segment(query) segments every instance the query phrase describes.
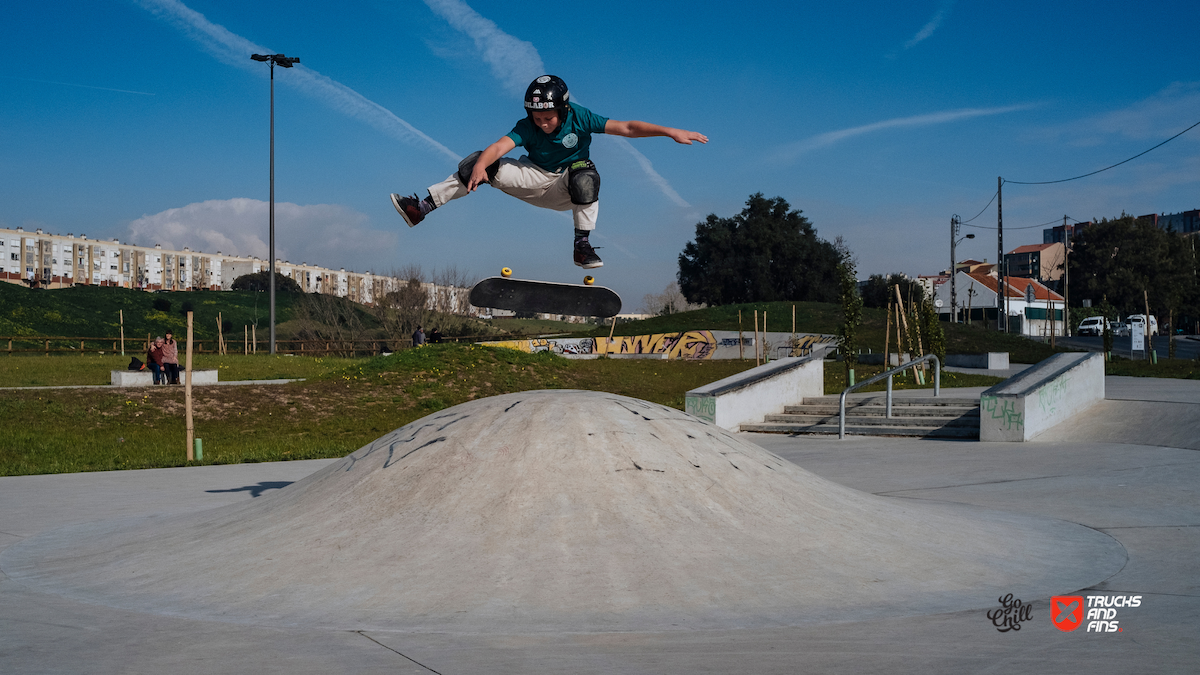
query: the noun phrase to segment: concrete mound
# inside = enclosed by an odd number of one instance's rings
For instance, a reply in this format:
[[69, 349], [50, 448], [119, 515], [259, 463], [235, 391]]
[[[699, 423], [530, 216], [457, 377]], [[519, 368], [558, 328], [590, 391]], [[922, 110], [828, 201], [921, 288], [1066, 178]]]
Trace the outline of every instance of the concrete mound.
[[676, 410], [630, 398], [596, 392], [540, 391], [499, 396], [457, 406], [393, 431], [336, 463], [275, 493], [224, 508], [184, 516], [101, 523], [50, 532], [8, 548], [0, 565], [15, 580], [79, 599], [142, 611], [229, 621], [341, 628], [481, 632], [587, 631], [751, 627], [992, 607], [1006, 592], [1027, 600], [1084, 588], [1118, 571], [1125, 553], [1111, 538], [1075, 524], [954, 505], [872, 496], [823, 480], [732, 434]]

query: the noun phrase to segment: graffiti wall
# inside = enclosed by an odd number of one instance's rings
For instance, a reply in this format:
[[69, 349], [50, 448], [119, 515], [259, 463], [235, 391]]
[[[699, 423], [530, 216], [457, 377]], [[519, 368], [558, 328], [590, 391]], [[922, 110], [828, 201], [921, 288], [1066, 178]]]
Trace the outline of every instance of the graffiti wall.
[[716, 341], [711, 331], [689, 331], [683, 332], [657, 334], [596, 339], [596, 354], [667, 354], [670, 359], [711, 359], [716, 348]]
[[480, 344], [488, 346], [507, 348], [530, 353], [549, 351], [559, 354], [577, 355], [582, 354], [593, 354], [595, 347], [595, 340], [591, 338], [535, 338], [531, 339], [485, 342]]
[[[559, 354], [574, 355], [667, 354], [668, 358], [693, 360], [755, 358], [755, 340], [752, 334], [739, 335], [737, 331], [715, 331], [699, 330], [645, 335], [590, 338], [541, 338], [488, 342], [483, 345], [514, 349], [530, 353], [549, 351]], [[773, 360], [790, 356], [807, 356], [815, 348], [836, 342], [835, 336], [819, 334], [763, 333], [760, 353]]]

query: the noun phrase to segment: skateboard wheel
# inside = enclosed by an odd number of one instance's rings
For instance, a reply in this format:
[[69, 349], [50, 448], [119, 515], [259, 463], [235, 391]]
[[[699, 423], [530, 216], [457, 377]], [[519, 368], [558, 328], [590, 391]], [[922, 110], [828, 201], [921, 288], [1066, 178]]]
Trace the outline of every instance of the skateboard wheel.
[[585, 276], [583, 281], [585, 285], [593, 285], [595, 280], [593, 276], [589, 275]]
[[511, 277], [512, 273], [511, 269], [507, 267], [503, 267], [501, 271], [501, 276], [506, 278]]

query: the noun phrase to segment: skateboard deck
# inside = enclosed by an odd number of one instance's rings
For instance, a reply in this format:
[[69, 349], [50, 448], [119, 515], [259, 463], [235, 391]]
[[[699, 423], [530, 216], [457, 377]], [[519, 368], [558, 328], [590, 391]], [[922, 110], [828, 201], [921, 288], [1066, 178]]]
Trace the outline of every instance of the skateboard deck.
[[470, 290], [469, 300], [474, 307], [502, 309], [520, 312], [559, 314], [578, 316], [610, 317], [620, 313], [621, 299], [613, 290], [602, 286], [548, 282], [500, 277], [489, 277], [479, 282]]

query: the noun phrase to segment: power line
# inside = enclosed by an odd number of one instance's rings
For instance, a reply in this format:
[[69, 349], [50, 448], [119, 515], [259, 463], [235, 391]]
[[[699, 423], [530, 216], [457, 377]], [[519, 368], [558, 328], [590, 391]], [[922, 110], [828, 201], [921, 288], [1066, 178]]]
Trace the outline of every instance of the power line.
[[978, 214], [972, 218], [962, 222], [961, 224], [966, 224], [971, 222], [983, 214], [994, 200], [996, 199], [999, 194], [998, 190]]
[[[1056, 218], [1043, 224], [1020, 227], [1007, 227], [1006, 230], [1019, 230], [1039, 228], [1045, 227], [1049, 225], [1055, 224], [1061, 221], [1061, 217], [1056, 217]], [[981, 229], [997, 230], [998, 228], [993, 226], [973, 225], [966, 225], [970, 227]]]
[[1152, 147], [1132, 157], [1107, 167], [1085, 174], [1071, 178], [1050, 181], [1030, 182], [1003, 180], [1007, 183], [1026, 185], [1040, 185], [1060, 183], [1076, 180], [1097, 174], [1106, 171], [1138, 158], [1160, 147], [1186, 133], [1192, 129], [1200, 125], [1199, 121], [1175, 135]]

